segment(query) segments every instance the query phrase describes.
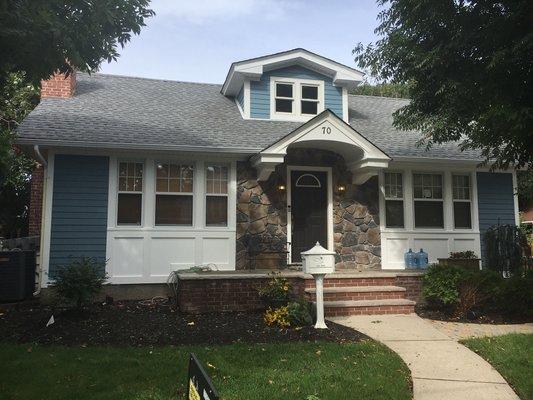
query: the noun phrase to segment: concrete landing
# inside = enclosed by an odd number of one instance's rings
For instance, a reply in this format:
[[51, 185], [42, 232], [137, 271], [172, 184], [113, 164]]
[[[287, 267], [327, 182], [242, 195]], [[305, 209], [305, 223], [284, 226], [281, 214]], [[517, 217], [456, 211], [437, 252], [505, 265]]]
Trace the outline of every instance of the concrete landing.
[[369, 315], [329, 318], [335, 322], [353, 328], [385, 344], [399, 355], [406, 363], [411, 371], [413, 380], [414, 400], [444, 400], [457, 399], [480, 400], [520, 400], [501, 375], [488, 363], [479, 356], [434, 327], [431, 323], [415, 315], [410, 315]]

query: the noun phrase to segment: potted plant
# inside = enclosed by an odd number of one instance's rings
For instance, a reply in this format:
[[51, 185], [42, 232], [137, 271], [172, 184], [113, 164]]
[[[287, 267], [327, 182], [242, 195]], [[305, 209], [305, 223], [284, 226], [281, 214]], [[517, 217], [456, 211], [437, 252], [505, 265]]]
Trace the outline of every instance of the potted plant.
[[467, 251], [451, 252], [449, 258], [438, 258], [439, 265], [446, 266], [451, 266], [451, 265], [469, 269], [480, 270], [480, 259], [473, 251], [469, 250]]

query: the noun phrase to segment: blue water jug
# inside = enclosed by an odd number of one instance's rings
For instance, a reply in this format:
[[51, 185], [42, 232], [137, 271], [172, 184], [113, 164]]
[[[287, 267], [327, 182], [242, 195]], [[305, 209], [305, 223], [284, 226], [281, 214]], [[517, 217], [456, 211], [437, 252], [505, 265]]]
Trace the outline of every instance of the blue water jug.
[[413, 253], [411, 247], [404, 255], [405, 267], [408, 268], [414, 268], [415, 266], [415, 257], [416, 259], [415, 253]]
[[421, 250], [416, 254], [417, 268], [423, 269], [427, 268], [428, 264], [428, 253], [423, 251], [423, 249], [419, 249]]

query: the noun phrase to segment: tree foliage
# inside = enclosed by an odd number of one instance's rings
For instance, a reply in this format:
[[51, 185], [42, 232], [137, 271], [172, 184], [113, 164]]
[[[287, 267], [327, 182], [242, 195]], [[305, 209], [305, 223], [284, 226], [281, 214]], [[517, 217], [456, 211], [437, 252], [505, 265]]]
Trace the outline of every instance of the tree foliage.
[[72, 0], [68, 1], [56, 0], [5, 0], [0, 3], [0, 47], [2, 56], [0, 60], [0, 76], [5, 77], [7, 72], [25, 71], [27, 78], [37, 84], [40, 80], [48, 77], [57, 70], [68, 73], [72, 68], [88, 72], [96, 70], [103, 60], [112, 61], [118, 58], [118, 46], [123, 47], [131, 38], [132, 34], [139, 34], [141, 29], [145, 24], [145, 20], [155, 14], [149, 7], [149, 0]]
[[359, 95], [380, 96], [382, 97], [403, 98], [409, 98], [409, 88], [407, 84], [401, 83], [386, 83], [372, 84], [366, 82], [356, 87], [352, 92], [352, 94]]
[[25, 235], [27, 226], [27, 215], [30, 189], [29, 184], [34, 162], [19, 150], [11, 146], [18, 123], [34, 108], [38, 101], [39, 95], [38, 88], [26, 79], [25, 73], [9, 73], [5, 81], [4, 85], [0, 86], [0, 236], [9, 237]]
[[487, 160], [493, 160], [496, 168], [507, 168], [511, 163], [521, 167], [533, 161], [533, 110], [532, 106], [533, 44], [533, 32], [531, 28], [533, 4], [530, 0], [506, 0], [497, 2], [478, 0], [377, 0], [383, 8], [378, 17], [380, 22], [376, 30], [381, 39], [364, 47], [360, 42], [354, 50], [355, 59], [359, 66], [382, 80], [397, 83], [409, 82], [411, 103], [397, 111], [394, 116], [394, 125], [401, 129], [416, 129], [424, 133], [423, 143], [429, 145], [458, 140], [463, 149], [478, 149]]
[[24, 229], [29, 197], [28, 184], [33, 162], [13, 146], [16, 127], [38, 102], [40, 81], [57, 71], [69, 73], [74, 69], [87, 72], [96, 71], [103, 60], [111, 61], [117, 59], [119, 46], [123, 47], [131, 38], [133, 34], [139, 34], [147, 19], [155, 14], [149, 7], [149, 0], [72, 0], [67, 2], [58, 0], [0, 0], [0, 7], [0, 219], [1, 235], [10, 236], [19, 234]]

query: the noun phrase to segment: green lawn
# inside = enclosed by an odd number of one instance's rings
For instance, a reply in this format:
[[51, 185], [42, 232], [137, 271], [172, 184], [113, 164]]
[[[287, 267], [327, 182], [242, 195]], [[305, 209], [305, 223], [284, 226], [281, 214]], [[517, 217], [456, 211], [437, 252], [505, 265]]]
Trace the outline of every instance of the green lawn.
[[522, 334], [510, 334], [501, 336], [476, 339], [470, 339], [463, 341], [465, 345], [488, 361], [508, 382], [515, 390], [522, 400], [529, 400], [533, 399], [533, 334], [526, 335]]
[[58, 347], [0, 344], [0, 399], [78, 399], [114, 399], [155, 400], [184, 398], [184, 392], [189, 351], [195, 352], [212, 377], [223, 400], [306, 399], [334, 400], [347, 399], [411, 399], [410, 373], [399, 357], [382, 345], [372, 341], [365, 341], [357, 343], [342, 344], [332, 343], [293, 343], [254, 345], [240, 344], [220, 346], [171, 347], [149, 348]]

